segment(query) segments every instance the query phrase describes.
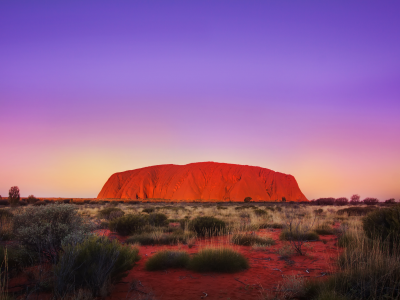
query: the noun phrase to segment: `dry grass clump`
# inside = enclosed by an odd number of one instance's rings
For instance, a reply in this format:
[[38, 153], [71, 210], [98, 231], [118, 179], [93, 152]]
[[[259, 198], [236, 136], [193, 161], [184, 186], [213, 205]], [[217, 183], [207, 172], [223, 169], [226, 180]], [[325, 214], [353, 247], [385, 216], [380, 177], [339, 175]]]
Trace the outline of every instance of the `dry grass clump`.
[[146, 270], [150, 271], [163, 270], [170, 268], [185, 268], [189, 265], [190, 258], [189, 254], [185, 251], [178, 251], [164, 250], [159, 252], [158, 252], [152, 256], [148, 259], [145, 265]]
[[232, 238], [232, 243], [239, 245], [246, 246], [252, 246], [256, 244], [259, 246], [270, 246], [275, 244], [275, 241], [271, 238], [263, 238], [254, 234], [234, 234]]
[[247, 269], [249, 268], [249, 264], [247, 258], [238, 252], [230, 248], [204, 248], [194, 255], [190, 262], [189, 267], [193, 270], [197, 272], [220, 272], [231, 273]]
[[287, 229], [283, 229], [281, 233], [279, 239], [285, 241], [312, 241], [319, 240], [319, 236], [316, 232], [312, 231], [304, 232], [300, 230], [293, 230], [291, 231]]
[[196, 232], [198, 236], [211, 236], [220, 234], [224, 232], [226, 225], [227, 224], [223, 221], [214, 217], [206, 216], [202, 217], [197, 217], [193, 220], [190, 223], [190, 229]]

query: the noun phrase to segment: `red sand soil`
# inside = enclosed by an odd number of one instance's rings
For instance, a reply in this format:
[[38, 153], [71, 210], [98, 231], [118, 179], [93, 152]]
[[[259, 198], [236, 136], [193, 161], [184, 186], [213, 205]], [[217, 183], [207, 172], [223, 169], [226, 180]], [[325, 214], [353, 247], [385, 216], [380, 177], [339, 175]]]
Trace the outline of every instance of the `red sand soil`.
[[[197, 273], [182, 269], [169, 269], [165, 271], [146, 271], [144, 267], [146, 260], [158, 251], [163, 249], [184, 250], [192, 254], [207, 246], [226, 246], [230, 243], [226, 237], [221, 237], [209, 239], [197, 240], [195, 246], [189, 249], [187, 245], [167, 246], [140, 246], [140, 253], [141, 258], [121, 283], [116, 284], [107, 300], [127, 299], [152, 294], [158, 300], [177, 300], [200, 299], [207, 294], [206, 299], [259, 299], [261, 293], [273, 294], [280, 283], [288, 276], [295, 275], [311, 279], [320, 277], [321, 281], [335, 271], [335, 265], [340, 251], [336, 245], [337, 238], [333, 235], [321, 236], [321, 241], [309, 242], [310, 247], [305, 256], [294, 255], [287, 261], [280, 259], [280, 255], [275, 252], [287, 243], [279, 240], [280, 229], [264, 229], [257, 232], [258, 235], [273, 238], [277, 243], [273, 246], [269, 247], [266, 251], [256, 250], [249, 246], [229, 246], [241, 252], [249, 261], [250, 266], [248, 270], [230, 274], [222, 273]], [[9, 290], [15, 292], [30, 281], [25, 275], [10, 280], [9, 287], [15, 287]], [[100, 230], [99, 234], [117, 238], [123, 243], [125, 238], [112, 234], [107, 230]], [[39, 299], [50, 299], [52, 295], [45, 293], [41, 293]], [[136, 290], [131, 290], [131, 284], [136, 280]], [[38, 271], [36, 267], [32, 267], [33, 272]], [[325, 245], [322, 240], [326, 241]]]
[[[271, 237], [276, 241], [276, 245], [270, 247], [265, 251], [255, 250], [248, 246], [232, 246], [249, 259], [250, 266], [248, 270], [231, 274], [217, 273], [197, 273], [182, 269], [169, 269], [165, 271], [146, 271], [144, 267], [146, 260], [158, 251], [162, 249], [185, 250], [192, 254], [207, 245], [220, 246], [228, 244], [227, 237], [199, 240], [193, 248], [189, 249], [187, 245], [169, 246], [140, 246], [141, 259], [122, 282], [116, 285], [108, 299], [115, 300], [133, 296], [145, 296], [144, 292], [154, 294], [155, 299], [164, 300], [176, 300], [199, 299], [207, 293], [207, 299], [258, 299], [262, 292], [272, 294], [286, 276], [295, 275], [302, 277], [323, 279], [334, 271], [339, 251], [336, 245], [336, 237], [331, 235], [327, 236], [321, 236], [321, 240], [326, 240], [326, 245], [321, 241], [309, 242], [310, 247], [306, 256], [293, 255], [288, 262], [280, 258], [276, 251], [287, 243], [279, 240], [280, 230], [263, 230], [257, 233], [261, 236]], [[138, 291], [130, 290], [130, 284], [136, 280]], [[123, 242], [124, 238], [116, 237]]]
[[123, 199], [168, 199], [172, 201], [242, 201], [247, 197], [251, 197], [253, 201], [281, 201], [283, 196], [288, 201], [308, 201], [302, 192], [293, 176], [273, 171], [265, 168], [250, 166], [210, 162], [203, 162], [184, 165], [164, 165], [154, 166], [113, 174], [104, 185], [97, 198], [102, 199], [106, 198]]

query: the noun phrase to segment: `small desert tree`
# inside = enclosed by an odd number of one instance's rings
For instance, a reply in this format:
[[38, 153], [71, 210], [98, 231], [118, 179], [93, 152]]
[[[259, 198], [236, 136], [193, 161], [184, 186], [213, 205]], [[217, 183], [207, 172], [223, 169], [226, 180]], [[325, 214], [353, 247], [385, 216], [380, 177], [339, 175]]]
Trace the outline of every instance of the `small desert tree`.
[[287, 201], [285, 197], [282, 197], [282, 202], [286, 202]]
[[16, 186], [14, 186], [10, 188], [9, 193], [9, 200], [11, 205], [17, 205], [20, 199], [20, 191], [18, 187]]
[[355, 194], [351, 196], [350, 200], [350, 204], [355, 205], [359, 204], [360, 202], [360, 195], [356, 194]]
[[390, 204], [394, 204], [396, 202], [394, 198], [390, 198], [392, 199], [385, 200], [385, 203]]
[[250, 197], [246, 197], [244, 200], [244, 202], [249, 203], [247, 202], [251, 202], [252, 198]]

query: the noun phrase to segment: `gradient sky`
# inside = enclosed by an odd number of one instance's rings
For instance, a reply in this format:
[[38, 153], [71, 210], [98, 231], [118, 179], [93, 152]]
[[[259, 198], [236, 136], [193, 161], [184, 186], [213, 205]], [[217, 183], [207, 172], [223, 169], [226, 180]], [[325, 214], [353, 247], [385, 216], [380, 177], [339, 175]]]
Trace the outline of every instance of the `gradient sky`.
[[363, 197], [376, 197], [382, 200], [400, 197], [400, 1], [277, 1], [17, 1], [5, 0], [0, 2], [0, 195], [7, 196], [10, 186], [19, 185], [22, 196], [34, 195], [40, 197], [96, 197], [111, 173], [158, 164], [184, 164], [193, 162], [212, 161], [259, 166], [294, 175], [307, 198], [350, 196], [356, 192]]

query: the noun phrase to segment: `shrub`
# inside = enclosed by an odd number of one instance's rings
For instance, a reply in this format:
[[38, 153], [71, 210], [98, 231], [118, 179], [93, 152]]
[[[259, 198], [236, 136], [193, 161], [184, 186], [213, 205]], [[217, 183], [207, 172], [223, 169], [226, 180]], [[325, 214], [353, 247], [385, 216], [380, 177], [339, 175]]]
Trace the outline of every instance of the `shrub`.
[[228, 208], [225, 206], [217, 206], [217, 209], [220, 210], [225, 210]]
[[268, 210], [272, 211], [273, 213], [275, 210], [275, 208], [271, 206], [266, 206], [265, 209]]
[[9, 193], [9, 200], [11, 205], [17, 205], [19, 200], [20, 200], [20, 191], [18, 187], [16, 186], [14, 186], [10, 188]]
[[105, 237], [93, 236], [78, 244], [68, 244], [63, 247], [63, 252], [58, 263], [54, 268], [55, 286], [55, 291], [56, 295], [61, 297], [82, 288], [86, 288], [90, 290], [94, 296], [106, 296], [101, 294], [101, 292], [107, 284], [117, 282], [127, 275], [129, 271], [139, 259], [139, 249], [121, 245], [117, 240], [110, 240]]
[[350, 208], [341, 209], [336, 212], [338, 215], [342, 215], [347, 212], [348, 216], [364, 216], [373, 211], [377, 209], [376, 207], [348, 207]]
[[27, 203], [32, 204], [40, 200], [40, 199], [37, 198], [33, 195], [29, 195], [27, 199]]
[[249, 203], [247, 202], [251, 202], [252, 198], [250, 197], [246, 197], [244, 200], [244, 202]]
[[335, 198], [329, 197], [331, 198], [320, 198], [316, 200], [315, 199], [315, 204], [320, 205], [334, 205], [335, 201]]
[[342, 248], [347, 247], [353, 243], [355, 239], [354, 236], [347, 231], [339, 235], [337, 245]]
[[385, 200], [385, 202], [383, 203], [390, 204], [395, 204], [396, 202], [394, 198], [390, 198], [392, 199]]
[[119, 218], [113, 220], [109, 222], [109, 227], [112, 231], [116, 231], [119, 234], [123, 236], [133, 234], [140, 231], [142, 227], [143, 227], [148, 224], [148, 216], [140, 215], [127, 214]]
[[175, 245], [179, 243], [183, 243], [186, 244], [188, 240], [196, 236], [190, 232], [185, 232], [181, 231], [177, 231], [170, 234], [163, 234], [159, 232], [155, 232], [136, 234], [129, 237], [125, 242], [133, 244], [138, 243], [142, 245]]
[[268, 216], [268, 212], [264, 210], [260, 209], [255, 209], [254, 211], [255, 215], [260, 216], [266, 217]]
[[189, 267], [193, 270], [199, 272], [225, 272], [230, 273], [239, 271], [244, 270], [249, 268], [248, 260], [243, 255], [236, 251], [232, 249], [228, 248], [206, 248], [201, 250], [196, 254], [195, 254], [190, 262]]
[[339, 206], [343, 206], [348, 204], [349, 200], [347, 198], [343, 197], [339, 198], [337, 198], [334, 203], [335, 205]]
[[259, 228], [261, 229], [270, 228], [277, 229], [281, 229], [285, 226], [283, 224], [275, 223], [263, 223], [259, 225]]
[[378, 204], [379, 200], [378, 202], [378, 199], [374, 198], [365, 198], [363, 201], [364, 204], [369, 205], [374, 205]]
[[364, 232], [370, 238], [374, 238], [383, 241], [387, 240], [391, 245], [395, 242], [400, 243], [400, 206], [396, 206], [396, 207], [380, 209], [370, 213], [362, 220]]
[[150, 225], [155, 226], [165, 226], [167, 222], [167, 218], [168, 219], [166, 215], [162, 213], [150, 213], [148, 217], [148, 221]]
[[304, 241], [319, 240], [319, 237], [317, 233], [313, 231], [305, 232], [300, 231], [302, 230], [292, 230], [290, 233], [290, 231], [286, 229], [282, 231], [280, 235], [280, 240], [293, 241]]
[[[9, 270], [13, 272], [10, 274], [13, 276], [18, 274], [20, 272], [25, 268], [34, 264], [37, 262], [36, 255], [25, 248], [17, 245], [7, 246], [7, 261]], [[3, 269], [4, 266], [5, 248], [4, 246], [0, 246], [0, 265]]]
[[43, 207], [29, 207], [14, 216], [14, 232], [17, 240], [28, 249], [42, 255], [48, 259], [54, 262], [56, 261], [63, 242], [66, 240], [77, 241], [81, 240], [90, 233], [94, 226], [83, 218], [72, 205], [64, 204], [55, 204]]
[[38, 201], [34, 203], [33, 206], [44, 206], [48, 204], [48, 202], [44, 201]]
[[145, 208], [141, 211], [143, 212], [146, 213], [150, 213], [149, 214], [154, 212], [156, 210], [153, 208]]
[[108, 207], [101, 210], [99, 210], [98, 214], [100, 218], [105, 218], [103, 219], [111, 220], [116, 218], [121, 217], [125, 214], [120, 208], [114, 207]]
[[314, 213], [318, 215], [322, 214], [323, 213], [323, 209], [319, 208], [321, 209], [314, 210]]
[[216, 235], [220, 233], [224, 230], [226, 226], [225, 222], [219, 219], [213, 217], [207, 216], [203, 216], [205, 217], [197, 217], [190, 222], [190, 228], [194, 230], [197, 234], [199, 236], [209, 236]]
[[331, 235], [335, 233], [334, 229], [330, 226], [327, 224], [323, 224], [319, 226], [314, 230], [318, 235]]
[[286, 200], [287, 202], [286, 197], [282, 197], [282, 202], [286, 202]]
[[273, 239], [269, 238], [263, 238], [259, 236], [250, 234], [237, 234], [232, 237], [232, 243], [239, 245], [246, 246], [251, 246], [256, 244], [262, 246], [267, 246], [274, 245], [275, 243]]
[[164, 250], [155, 254], [147, 260], [145, 266], [146, 270], [150, 271], [163, 270], [170, 268], [185, 268], [189, 265], [190, 258], [188, 253], [184, 251], [178, 251]]
[[26, 201], [20, 200], [18, 203], [19, 206], [27, 206], [28, 204]]
[[0, 200], [0, 205], [5, 205], [6, 206], [10, 204], [11, 203], [7, 200]]

